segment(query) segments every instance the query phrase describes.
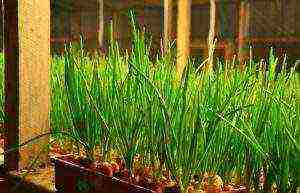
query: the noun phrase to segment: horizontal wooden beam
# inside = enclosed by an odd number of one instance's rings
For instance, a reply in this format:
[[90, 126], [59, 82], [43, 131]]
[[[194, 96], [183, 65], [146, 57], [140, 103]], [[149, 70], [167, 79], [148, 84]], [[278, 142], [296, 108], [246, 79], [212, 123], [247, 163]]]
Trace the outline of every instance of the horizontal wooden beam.
[[249, 38], [249, 42], [252, 43], [274, 43], [274, 44], [278, 43], [285, 44], [291, 44], [300, 43], [300, 37], [266, 37], [264, 38]]
[[[253, 37], [255, 38], [248, 38], [247, 42], [254, 45], [257, 44], [274, 44], [289, 45], [300, 44], [300, 37], [271, 37], [261, 38], [257, 38]], [[207, 49], [207, 39], [203, 38], [192, 38], [191, 41], [190, 47], [193, 48]], [[225, 49], [226, 47], [226, 40], [219, 40], [217, 46], [218, 49]], [[236, 38], [234, 43], [237, 45], [239, 40], [237, 39]]]

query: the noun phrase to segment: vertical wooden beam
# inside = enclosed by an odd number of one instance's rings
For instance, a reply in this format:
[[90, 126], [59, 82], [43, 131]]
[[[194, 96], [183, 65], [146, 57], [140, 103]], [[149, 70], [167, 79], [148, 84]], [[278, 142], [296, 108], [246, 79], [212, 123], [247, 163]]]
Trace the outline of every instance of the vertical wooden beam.
[[0, 22], [1, 29], [0, 32], [0, 41], [1, 49], [3, 52], [4, 39], [3, 39], [4, 37], [4, 33], [3, 28], [4, 22], [3, 24], [4, 20], [4, 6], [1, 0], [0, 11], [0, 19], [1, 17]]
[[[145, 20], [145, 14], [146, 4], [144, 0], [142, 0], [140, 3], [141, 10], [138, 12], [136, 13], [139, 15], [137, 15], [139, 19], [138, 20], [140, 25], [144, 27], [146, 25]], [[120, 13], [120, 21], [122, 17]]]
[[[50, 0], [37, 1], [35, 0], [29, 0], [25, 1], [19, 1], [19, 17], [20, 51], [20, 70], [19, 74], [20, 92], [20, 142], [22, 143], [34, 137], [50, 131], [49, 119], [50, 99], [49, 83], [50, 73]], [[20, 168], [24, 168], [36, 155], [40, 155], [39, 161], [45, 161], [47, 155], [42, 153], [48, 143], [48, 139], [46, 136], [45, 138], [32, 143], [30, 146], [24, 147], [20, 151]]]
[[[11, 147], [15, 147], [19, 142], [19, 88], [19, 48], [18, 20], [18, 0], [7, 0], [3, 1], [4, 7], [4, 45], [5, 67], [5, 106], [4, 108], [7, 118], [5, 122], [6, 134], [5, 147], [5, 151], [9, 150]], [[19, 155], [18, 149], [9, 152], [4, 155], [5, 163], [5, 167], [9, 170], [14, 170], [18, 169]]]
[[235, 54], [235, 44], [233, 40], [228, 38], [227, 40], [226, 38], [225, 47], [225, 57], [224, 55], [225, 60], [230, 61], [228, 60], [232, 60]]
[[219, 8], [221, 14], [219, 16], [220, 25], [224, 31], [223, 30], [222, 36], [225, 43], [224, 54], [224, 58], [227, 62], [228, 61], [233, 59], [235, 54], [235, 47], [236, 47], [234, 39], [236, 31], [237, 31], [235, 26], [236, 22], [236, 17], [237, 15], [235, 2], [219, 2], [220, 7]]
[[239, 51], [238, 56], [240, 64], [240, 67], [243, 68], [244, 64], [247, 60], [249, 57], [249, 48], [250, 28], [250, 2], [248, 1], [242, 1], [240, 2], [239, 13], [239, 28], [238, 47]]
[[118, 16], [118, 12], [117, 10], [113, 10], [112, 14], [112, 18], [113, 32], [113, 37], [116, 41], [119, 37], [118, 24], [119, 23], [118, 20], [119, 19]]
[[[79, 10], [79, 16], [80, 14], [79, 21], [79, 35], [85, 35], [84, 32], [85, 30], [84, 21], [85, 23], [84, 18], [84, 10], [82, 5], [80, 5]], [[81, 1], [80, 3], [82, 3]], [[77, 33], [76, 35], [78, 35]], [[84, 36], [83, 38], [85, 38]]]
[[103, 47], [104, 35], [104, 0], [98, 0], [98, 47], [102, 48]]
[[217, 13], [216, 8], [216, 0], [210, 0], [210, 25], [208, 39], [208, 69], [206, 69], [210, 71], [213, 69], [214, 57], [215, 42], [216, 34], [216, 15]]
[[190, 51], [190, 46], [191, 16], [191, 0], [179, 0], [178, 3], [178, 15], [177, 36], [177, 47], [178, 51], [177, 52], [177, 63], [176, 67], [177, 75], [177, 80], [180, 80], [182, 74], [186, 64], [187, 64]]
[[[60, 21], [57, 13], [59, 9], [58, 9], [56, 1], [55, 0], [52, 4], [51, 9], [52, 9], [51, 16], [51, 22], [50, 20], [51, 26], [51, 38], [54, 39], [59, 37], [59, 33], [58, 27], [60, 23]], [[50, 47], [52, 48], [51, 52], [57, 53], [59, 50], [58, 44], [54, 41], [51, 40], [51, 45]]]
[[[65, 25], [64, 28], [65, 32], [64, 36], [67, 38], [67, 42], [64, 43], [69, 43], [71, 41], [72, 37], [72, 17], [73, 3], [69, 3], [72, 1], [69, 1], [69, 2], [65, 8], [64, 18], [63, 18], [65, 23], [63, 24]], [[64, 50], [64, 45], [63, 48]]]
[[169, 50], [170, 46], [170, 39], [172, 31], [172, 19], [173, 11], [172, 1], [174, 0], [164, 0], [164, 44], [163, 42], [164, 47], [164, 51]]

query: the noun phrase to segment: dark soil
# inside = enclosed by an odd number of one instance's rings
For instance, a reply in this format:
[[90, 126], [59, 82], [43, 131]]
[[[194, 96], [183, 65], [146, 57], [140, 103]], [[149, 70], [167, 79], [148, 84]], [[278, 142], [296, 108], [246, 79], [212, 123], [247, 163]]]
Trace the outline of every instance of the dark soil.
[[54, 193], [54, 187], [52, 169], [48, 169], [47, 171], [45, 170], [41, 172], [29, 173], [27, 176], [23, 178], [17, 177], [14, 175], [0, 175], [0, 193]]

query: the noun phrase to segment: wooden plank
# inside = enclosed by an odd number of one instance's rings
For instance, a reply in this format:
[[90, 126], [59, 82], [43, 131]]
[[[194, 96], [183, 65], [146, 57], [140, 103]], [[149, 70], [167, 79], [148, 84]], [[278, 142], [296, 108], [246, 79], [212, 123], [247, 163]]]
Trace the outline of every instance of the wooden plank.
[[[208, 48], [207, 39], [203, 38], [195, 38], [191, 40], [190, 47], [193, 48], [206, 49], [206, 53], [208, 50]], [[225, 49], [226, 47], [227, 42], [225, 40], [221, 40], [217, 42], [219, 43], [217, 44], [215, 49]], [[205, 56], [207, 57], [208, 56], [208, 52]]]
[[248, 1], [242, 1], [240, 2], [239, 13], [239, 26], [238, 43], [238, 47], [239, 51], [238, 56], [240, 64], [240, 67], [243, 68], [243, 66], [246, 61], [249, 57], [249, 48], [250, 28], [250, 2]]
[[164, 48], [165, 50], [169, 50], [171, 34], [172, 32], [172, 18], [173, 12], [172, 14], [173, 7], [172, 2], [173, 4], [173, 0], [164, 0]]
[[[62, 17], [63, 22], [64, 28], [63, 27], [64, 36], [70, 38], [72, 37], [72, 13], [73, 5], [72, 3], [68, 3], [68, 5], [64, 7], [64, 13], [62, 15], [63, 19]], [[64, 49], [64, 45], [63, 48], [61, 49]], [[65, 43], [67, 43], [66, 41]]]
[[104, 35], [104, 8], [103, 10], [104, 4], [104, 0], [98, 0], [98, 47], [101, 48], [103, 47]]
[[191, 21], [191, 0], [179, 0], [178, 3], [178, 15], [177, 36], [177, 61], [176, 68], [177, 76], [177, 80], [180, 80], [186, 64], [187, 64], [190, 50], [190, 41]]
[[112, 15], [112, 23], [113, 27], [112, 25], [113, 34], [113, 38], [116, 40], [120, 39], [119, 38], [119, 14], [117, 10], [113, 10]]
[[[18, 144], [19, 140], [19, 88], [18, 90], [19, 84], [19, 51], [18, 16], [18, 0], [7, 0], [3, 1], [4, 9], [4, 52], [5, 58], [5, 106], [4, 108], [7, 118], [5, 122], [6, 134], [5, 147], [5, 151], [6, 151]], [[5, 161], [5, 167], [9, 170], [14, 170], [18, 169], [19, 151], [17, 149], [8, 152], [4, 157]]]
[[[19, 81], [20, 95], [20, 129], [19, 133], [20, 137], [20, 144], [34, 137], [50, 131], [49, 120], [50, 96], [49, 86], [50, 70], [50, 0], [28, 0], [26, 1], [19, 1], [19, 19], [20, 23], [19, 27], [20, 41], [20, 73]], [[47, 157], [47, 153], [42, 153], [45, 149], [48, 143], [47, 136], [44, 139], [34, 142], [20, 150], [20, 168], [24, 168], [26, 166], [38, 155], [40, 156], [39, 161], [44, 161]]]
[[208, 40], [208, 69], [209, 71], [213, 69], [214, 61], [214, 52], [215, 46], [216, 30], [217, 32], [216, 25], [216, 19], [217, 15], [216, 10], [216, 1], [214, 0], [210, 0], [210, 26]]
[[231, 39], [226, 39], [224, 53], [225, 51], [224, 59], [227, 60], [232, 60], [234, 58], [235, 52], [235, 44], [233, 40]]
[[273, 37], [257, 38], [253, 37], [248, 39], [252, 43], [263, 43], [268, 44], [266, 43], [287, 44], [300, 44], [300, 37]]
[[237, 31], [236, 24], [238, 20], [238, 14], [237, 7], [236, 3], [232, 2], [219, 2], [218, 5], [218, 9], [219, 13], [218, 17], [219, 25], [219, 30], [220, 40], [222, 40], [225, 42], [224, 55], [224, 59], [227, 60], [231, 60], [234, 58], [236, 50], [235, 37]]

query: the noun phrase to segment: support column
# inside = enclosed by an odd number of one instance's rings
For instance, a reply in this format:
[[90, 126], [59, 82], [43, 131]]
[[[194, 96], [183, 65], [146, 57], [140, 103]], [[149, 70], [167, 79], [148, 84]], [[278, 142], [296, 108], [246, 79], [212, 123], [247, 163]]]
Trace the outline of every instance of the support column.
[[[71, 42], [73, 37], [72, 24], [73, 20], [72, 22], [72, 16], [73, 4], [71, 3], [69, 3], [65, 11], [66, 11], [64, 16], [65, 24], [64, 28], [65, 32], [64, 31], [65, 35], [63, 35], [67, 38], [67, 42], [64, 43], [69, 43]], [[81, 17], [80, 20], [81, 22]], [[64, 50], [64, 45], [63, 48]]]
[[[5, 67], [5, 105], [4, 110], [6, 114], [5, 127], [6, 131], [5, 140], [5, 151], [19, 144], [19, 85], [19, 45], [18, 22], [18, 0], [7, 0], [3, 1], [4, 7], [4, 45]], [[9, 170], [14, 170], [18, 169], [19, 156], [19, 152], [16, 148], [15, 150], [9, 152], [4, 155], [5, 163], [5, 167]]]
[[229, 38], [225, 40], [225, 57], [224, 55], [225, 60], [227, 60], [228, 61], [233, 59], [235, 54], [235, 44], [233, 39], [232, 39]]
[[120, 39], [119, 38], [118, 23], [119, 23], [118, 20], [119, 19], [118, 16], [118, 12], [117, 10], [113, 10], [112, 15], [113, 32], [113, 38], [116, 40]]
[[163, 42], [164, 47], [164, 51], [169, 50], [170, 46], [170, 39], [172, 31], [172, 17], [173, 11], [172, 1], [174, 0], [164, 0], [164, 44]]
[[176, 67], [177, 73], [177, 80], [180, 80], [182, 74], [186, 64], [187, 64], [190, 51], [190, 41], [191, 21], [191, 0], [179, 0], [178, 3], [178, 15], [177, 36], [177, 50], [178, 48], [177, 55], [177, 63]]
[[[50, 0], [37, 1], [33, 0], [22, 1], [14, 0], [4, 1], [6, 6], [5, 32], [6, 36], [5, 44], [6, 52], [6, 90], [5, 109], [6, 113], [10, 115], [9, 119], [6, 123], [8, 130], [7, 134], [8, 140], [5, 149], [11, 148], [18, 144], [21, 144], [39, 135], [49, 132], [49, 108], [50, 100], [49, 94], [50, 42]], [[35, 141], [17, 151], [5, 155], [6, 166], [11, 170], [22, 169], [28, 166], [39, 154], [39, 161], [46, 161], [47, 155], [44, 151], [48, 143], [48, 137]]]
[[210, 71], [213, 70], [214, 60], [214, 54], [215, 46], [217, 46], [213, 43], [215, 43], [216, 33], [216, 14], [217, 14], [216, 11], [216, 0], [210, 0], [210, 26], [208, 38], [208, 69], [206, 69]]
[[98, 0], [98, 26], [99, 24], [98, 29], [98, 47], [102, 48], [103, 47], [104, 35], [104, 3], [103, 1], [105, 0]]
[[219, 9], [218, 9], [220, 14], [219, 17], [221, 34], [222, 40], [225, 44], [224, 45], [224, 58], [226, 61], [230, 61], [234, 58], [236, 46], [234, 37], [237, 30], [235, 25], [236, 25], [237, 14], [236, 7], [237, 7], [235, 2], [219, 2]]
[[250, 2], [248, 1], [242, 1], [240, 2], [239, 13], [239, 28], [238, 47], [239, 51], [238, 56], [240, 64], [240, 68], [242, 69], [245, 63], [249, 58], [249, 48], [250, 28]]

